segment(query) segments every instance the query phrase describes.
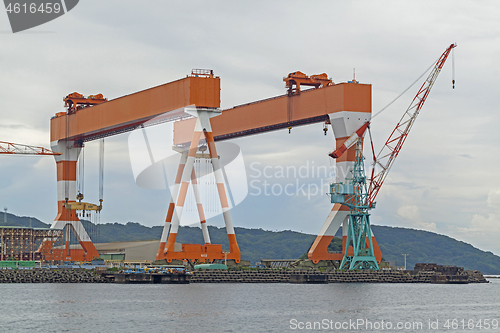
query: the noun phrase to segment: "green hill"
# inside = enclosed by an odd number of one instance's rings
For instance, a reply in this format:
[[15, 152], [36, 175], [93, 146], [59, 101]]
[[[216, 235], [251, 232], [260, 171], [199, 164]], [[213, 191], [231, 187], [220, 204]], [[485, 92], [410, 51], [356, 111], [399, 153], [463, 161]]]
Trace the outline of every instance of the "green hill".
[[[31, 227], [36, 228], [47, 228], [51, 226], [33, 217], [17, 216], [9, 213], [5, 214], [6, 213], [1, 213], [0, 216], [0, 226], [21, 226], [26, 227], [31, 225]], [[7, 222], [6, 223], [4, 222], [5, 216], [7, 214], [6, 218]]]
[[[425, 231], [395, 227], [377, 226], [372, 226], [385, 260], [390, 261], [397, 261], [399, 266], [403, 264], [403, 253], [410, 254], [407, 258], [407, 267], [411, 268], [417, 262], [435, 263], [443, 265], [456, 265], [468, 269], [479, 270], [486, 274], [500, 274], [500, 257], [488, 252], [480, 250], [467, 243], [456, 240], [450, 237]], [[289, 259], [298, 258], [307, 252], [316, 236], [288, 230], [276, 232], [259, 229], [236, 228], [235, 230], [243, 259], [255, 262], [261, 259]], [[97, 230], [95, 242], [110, 242], [159, 239], [162, 232], [162, 226], [148, 227], [132, 222], [126, 224], [114, 223], [101, 224], [96, 227], [87, 221], [83, 221], [84, 226], [89, 229]], [[200, 227], [180, 227], [176, 242], [202, 244], [203, 240]], [[209, 227], [212, 244], [222, 244], [224, 249], [229, 249], [225, 228]], [[30, 226], [30, 217], [20, 217], [7, 213], [7, 225], [14, 226]], [[49, 225], [31, 217], [31, 226], [36, 227], [49, 227]], [[341, 239], [337, 239], [330, 245], [330, 250], [340, 250]], [[0, 215], [0, 226], [4, 225], [2, 213]]]
[[423, 262], [426, 263], [435, 263], [443, 265], [454, 265], [463, 267], [469, 269], [479, 270], [485, 274], [500, 274], [500, 257], [490, 252], [486, 252], [476, 248], [469, 244], [461, 241], [456, 240], [450, 237], [426, 231], [402, 228], [381, 226], [373, 226], [373, 230], [382, 252], [385, 260], [389, 261], [396, 260], [401, 264], [403, 261], [402, 253], [409, 254], [407, 258], [407, 267], [413, 267], [415, 263]]

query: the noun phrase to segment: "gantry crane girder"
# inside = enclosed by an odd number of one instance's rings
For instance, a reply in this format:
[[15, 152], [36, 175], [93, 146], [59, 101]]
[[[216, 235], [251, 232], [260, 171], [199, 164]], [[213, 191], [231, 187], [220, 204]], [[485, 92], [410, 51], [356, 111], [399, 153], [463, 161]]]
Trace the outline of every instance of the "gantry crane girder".
[[[212, 119], [211, 122], [215, 141], [220, 141], [304, 125], [329, 121], [331, 117], [337, 118], [341, 114], [348, 115], [349, 112], [364, 114], [363, 120], [371, 113], [371, 84], [340, 83], [322, 88], [303, 91], [300, 95], [287, 96], [283, 95], [237, 106], [223, 110], [221, 115]], [[195, 123], [195, 119], [189, 119], [174, 123], [174, 145], [180, 145], [190, 141], [190, 135]], [[352, 133], [344, 135], [346, 131], [342, 131], [342, 127], [350, 127], [360, 121], [356, 118], [347, 117], [339, 123], [334, 125], [334, 132], [336, 128], [343, 139]], [[354, 159], [355, 152], [353, 148], [348, 155]]]
[[62, 140], [86, 142], [130, 131], [151, 119], [168, 121], [176, 119], [180, 119], [185, 116], [183, 107], [192, 106], [207, 108], [220, 108], [220, 78], [212, 76], [190, 75], [185, 78], [98, 104], [94, 106], [82, 109], [70, 114], [66, 112], [59, 112], [51, 120], [51, 142]]

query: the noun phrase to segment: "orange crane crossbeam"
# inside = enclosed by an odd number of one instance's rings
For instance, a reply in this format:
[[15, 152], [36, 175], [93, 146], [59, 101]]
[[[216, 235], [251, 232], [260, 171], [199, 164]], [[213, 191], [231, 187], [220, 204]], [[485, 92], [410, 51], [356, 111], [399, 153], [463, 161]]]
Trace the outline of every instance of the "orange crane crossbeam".
[[183, 107], [190, 105], [205, 108], [220, 108], [220, 78], [212, 76], [192, 75], [182, 79], [108, 101], [70, 112], [59, 112], [51, 120], [51, 142], [60, 140], [77, 141], [89, 141], [129, 131], [146, 122], [160, 115], [167, 121], [191, 116], [184, 113]]
[[[291, 96], [284, 95], [238, 106], [224, 110], [220, 116], [214, 117], [211, 121], [215, 141], [219, 141], [303, 125], [328, 121], [330, 114], [343, 111], [363, 112], [371, 113], [371, 84], [340, 83], [322, 88], [304, 91], [300, 94]], [[189, 143], [191, 139], [190, 135], [194, 127], [195, 119], [188, 119], [174, 123], [174, 146]]]

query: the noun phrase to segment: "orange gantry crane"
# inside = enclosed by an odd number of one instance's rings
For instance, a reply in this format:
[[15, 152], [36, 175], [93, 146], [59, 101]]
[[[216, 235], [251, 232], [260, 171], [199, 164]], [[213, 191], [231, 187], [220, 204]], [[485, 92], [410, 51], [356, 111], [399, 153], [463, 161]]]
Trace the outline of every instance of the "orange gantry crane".
[[[169, 261], [173, 259], [208, 260], [228, 258], [240, 261], [240, 253], [225, 196], [222, 179], [217, 180], [219, 195], [231, 248], [229, 253], [222, 252], [222, 246], [214, 244], [205, 236], [205, 244], [183, 244], [181, 248], [174, 248], [176, 235], [188, 184], [192, 174], [190, 168], [199, 140], [207, 141], [213, 163], [216, 159], [215, 142], [245, 136], [314, 123], [331, 123], [338, 145], [371, 117], [371, 85], [354, 82], [334, 84], [324, 75], [299, 78], [301, 85], [310, 85], [315, 88], [299, 92], [292, 84], [299, 84], [297, 75], [288, 76], [293, 82], [284, 80], [291, 89], [292, 93], [220, 111], [220, 78], [215, 76], [211, 70], [193, 70], [192, 74], [182, 79], [112, 100], [86, 98], [79, 94], [68, 95], [65, 99], [67, 110], [56, 114], [51, 120], [51, 149], [61, 154], [56, 156], [58, 192], [58, 213], [51, 227], [59, 229], [68, 225], [80, 244], [82, 249], [69, 251], [62, 256], [64, 260], [89, 260], [99, 255], [71, 205], [76, 202], [76, 184], [77, 162], [84, 143], [133, 130], [153, 119], [155, 123], [178, 120], [174, 123], [174, 145], [190, 147], [181, 154], [180, 170], [176, 182], [178, 188], [173, 190], [157, 257]], [[338, 181], [346, 174], [349, 164], [354, 162], [354, 149], [337, 160]], [[218, 175], [216, 161], [212, 166]], [[333, 211], [342, 210], [335, 206]], [[325, 244], [324, 255], [328, 254]]]

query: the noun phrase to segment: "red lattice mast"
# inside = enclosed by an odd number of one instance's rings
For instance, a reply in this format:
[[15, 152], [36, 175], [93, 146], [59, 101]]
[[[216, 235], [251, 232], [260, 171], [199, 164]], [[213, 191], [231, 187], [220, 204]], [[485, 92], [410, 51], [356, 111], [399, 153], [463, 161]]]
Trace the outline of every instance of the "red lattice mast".
[[[456, 44], [451, 44], [444, 52], [436, 63], [433, 69], [423, 84], [391, 134], [377, 156], [374, 156], [374, 164], [371, 175], [368, 200], [371, 207], [388, 173], [400, 151], [419, 113], [425, 102], [428, 95], [452, 49], [456, 47]], [[375, 174], [375, 168], [378, 166], [382, 169]]]

